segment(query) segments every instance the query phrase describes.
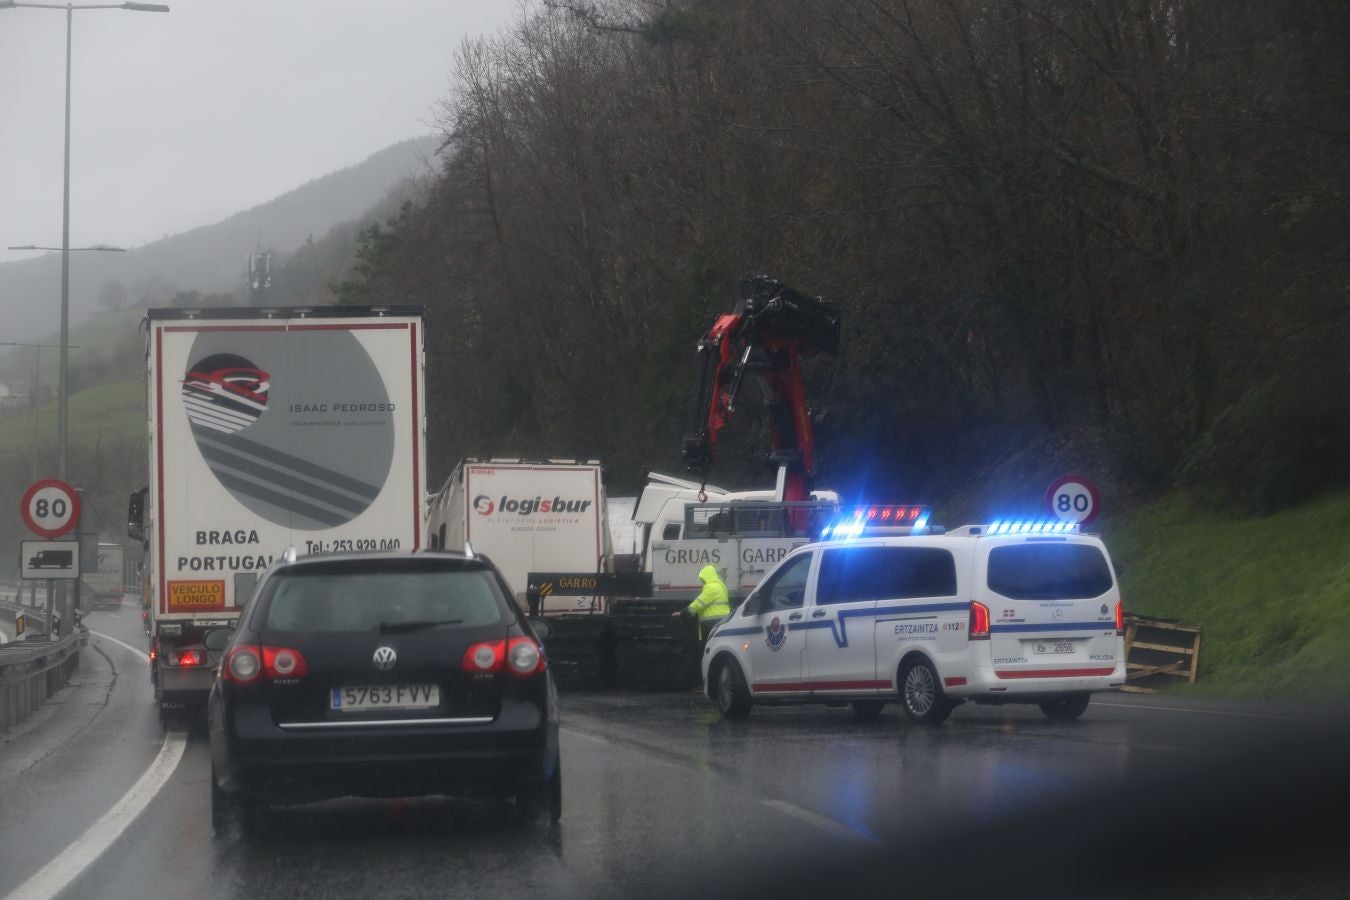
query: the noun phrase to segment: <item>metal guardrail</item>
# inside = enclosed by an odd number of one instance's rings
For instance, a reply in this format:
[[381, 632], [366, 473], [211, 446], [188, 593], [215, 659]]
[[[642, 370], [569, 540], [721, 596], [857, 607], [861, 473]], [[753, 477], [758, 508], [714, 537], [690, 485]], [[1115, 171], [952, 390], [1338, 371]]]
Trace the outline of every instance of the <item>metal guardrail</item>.
[[56, 641], [22, 641], [0, 645], [0, 734], [25, 720], [53, 694], [67, 683], [79, 664], [79, 651], [88, 643], [88, 632], [82, 630]]

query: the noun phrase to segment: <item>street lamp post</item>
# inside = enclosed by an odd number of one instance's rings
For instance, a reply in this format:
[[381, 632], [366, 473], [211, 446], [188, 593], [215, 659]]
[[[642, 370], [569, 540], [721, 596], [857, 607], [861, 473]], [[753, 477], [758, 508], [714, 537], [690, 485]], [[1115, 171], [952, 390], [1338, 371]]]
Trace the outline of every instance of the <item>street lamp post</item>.
[[[58, 396], [58, 477], [64, 480], [67, 476], [69, 368], [68, 344], [69, 332], [69, 266], [70, 152], [71, 60], [73, 12], [81, 10], [100, 9], [118, 9], [143, 12], [168, 12], [170, 7], [160, 4], [125, 2], [118, 4], [57, 4], [0, 0], [0, 9], [13, 8], [64, 9], [66, 13], [66, 33], [63, 204], [61, 316], [60, 321], [60, 362]], [[73, 622], [73, 615], [63, 582], [62, 609], [70, 614], [65, 621]], [[48, 633], [56, 635], [53, 627]]]
[[168, 5], [127, 2], [116, 4], [94, 4], [76, 5], [72, 3], [56, 4], [2, 0], [0, 8], [30, 8], [66, 10], [66, 32], [64, 150], [63, 193], [62, 277], [60, 332], [60, 368], [58, 392], [58, 477], [65, 480], [67, 472], [69, 370], [68, 348], [69, 326], [69, 252], [70, 165], [71, 56], [73, 12], [94, 9], [119, 9], [144, 12], [169, 12]]

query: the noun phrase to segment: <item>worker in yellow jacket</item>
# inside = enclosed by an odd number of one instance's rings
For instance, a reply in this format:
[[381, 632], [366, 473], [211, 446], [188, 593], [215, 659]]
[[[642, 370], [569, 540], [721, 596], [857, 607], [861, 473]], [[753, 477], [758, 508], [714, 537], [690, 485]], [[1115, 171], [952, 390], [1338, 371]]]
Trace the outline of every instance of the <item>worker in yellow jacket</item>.
[[683, 610], [677, 610], [672, 616], [678, 616], [683, 612], [688, 612], [698, 617], [700, 640], [705, 639], [714, 626], [731, 614], [729, 593], [717, 571], [712, 565], [707, 565], [700, 571], [699, 576], [703, 584], [700, 594]]

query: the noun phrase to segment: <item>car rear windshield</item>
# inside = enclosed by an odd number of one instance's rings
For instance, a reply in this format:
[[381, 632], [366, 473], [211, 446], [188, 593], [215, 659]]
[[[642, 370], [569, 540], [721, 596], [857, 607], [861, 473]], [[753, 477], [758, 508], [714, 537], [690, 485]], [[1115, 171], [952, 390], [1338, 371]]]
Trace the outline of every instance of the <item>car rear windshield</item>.
[[504, 622], [506, 616], [504, 598], [493, 571], [479, 567], [456, 567], [417, 565], [411, 561], [381, 562], [377, 564], [311, 565], [276, 575], [266, 587], [264, 627], [270, 630], [309, 632], [369, 632], [394, 631], [409, 627], [448, 628], [472, 628]]
[[996, 547], [990, 551], [988, 570], [988, 585], [991, 590], [1005, 597], [1016, 600], [1058, 600], [1095, 598], [1107, 592], [1113, 584], [1111, 572], [1104, 555], [1098, 547], [1088, 544], [1058, 543], [1027, 543]]

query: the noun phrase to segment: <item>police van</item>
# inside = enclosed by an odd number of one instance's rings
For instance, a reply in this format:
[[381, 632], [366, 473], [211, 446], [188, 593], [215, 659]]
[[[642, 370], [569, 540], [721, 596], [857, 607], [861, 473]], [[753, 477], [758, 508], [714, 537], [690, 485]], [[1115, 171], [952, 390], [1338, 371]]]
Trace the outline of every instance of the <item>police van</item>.
[[1124, 627], [1119, 588], [1109, 555], [1101, 539], [1060, 521], [1006, 520], [944, 532], [928, 525], [924, 507], [870, 507], [826, 528], [823, 539], [800, 547], [783, 559], [709, 638], [702, 661], [705, 691], [727, 718], [745, 717], [755, 703], [850, 702], [860, 719], [876, 718], [886, 702], [900, 702], [909, 718], [920, 723], [942, 723], [961, 702], [1037, 704], [1049, 719], [1075, 719], [1086, 710], [1091, 693], [1119, 688], [1125, 683]]

